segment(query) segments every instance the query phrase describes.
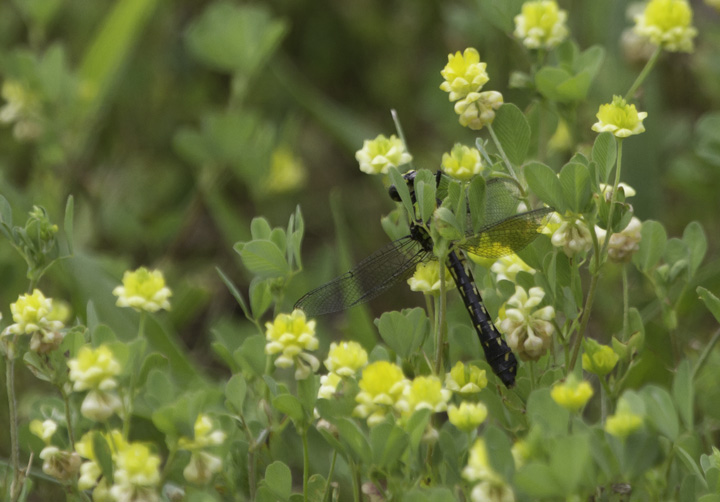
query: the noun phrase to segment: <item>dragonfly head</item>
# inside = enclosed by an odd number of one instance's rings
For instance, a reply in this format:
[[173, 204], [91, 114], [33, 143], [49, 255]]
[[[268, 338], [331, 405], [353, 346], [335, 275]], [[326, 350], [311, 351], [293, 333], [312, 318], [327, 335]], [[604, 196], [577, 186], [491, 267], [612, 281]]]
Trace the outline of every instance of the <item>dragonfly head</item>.
[[[413, 196], [414, 188], [414, 180], [416, 176], [417, 172], [416, 170], [411, 170], [403, 174], [403, 177], [411, 193], [411, 196]], [[390, 196], [392, 200], [399, 202], [402, 200], [395, 185], [394, 184], [389, 187], [388, 191]]]

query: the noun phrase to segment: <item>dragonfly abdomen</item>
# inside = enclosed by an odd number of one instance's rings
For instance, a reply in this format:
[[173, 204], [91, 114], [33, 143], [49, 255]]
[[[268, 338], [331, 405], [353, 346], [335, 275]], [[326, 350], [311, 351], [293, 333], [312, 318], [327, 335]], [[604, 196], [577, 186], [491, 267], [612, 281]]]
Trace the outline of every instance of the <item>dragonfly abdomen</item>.
[[471, 272], [465, 268], [461, 260], [453, 250], [448, 256], [448, 266], [455, 282], [472, 319], [474, 327], [478, 335], [487, 361], [493, 371], [508, 389], [514, 385], [517, 368], [517, 361], [512, 351], [507, 345], [494, 325], [483, 303], [479, 292], [476, 287]]

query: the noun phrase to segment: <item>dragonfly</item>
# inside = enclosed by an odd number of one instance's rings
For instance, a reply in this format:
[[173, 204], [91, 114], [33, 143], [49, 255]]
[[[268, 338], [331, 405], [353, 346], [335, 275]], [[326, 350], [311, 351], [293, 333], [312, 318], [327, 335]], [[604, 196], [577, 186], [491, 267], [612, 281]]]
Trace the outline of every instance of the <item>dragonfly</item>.
[[[514, 384], [517, 371], [517, 359], [491, 320], [470, 270], [458, 253], [462, 251], [484, 258], [497, 259], [514, 253], [524, 248], [538, 236], [554, 209], [548, 207], [517, 213], [520, 197], [520, 188], [514, 181], [503, 178], [494, 178], [487, 181], [485, 195], [485, 217], [482, 225], [477, 231], [469, 230], [464, 239], [454, 242], [447, 255], [446, 264], [467, 309], [489, 365], [506, 387], [511, 388]], [[433, 252], [433, 242], [427, 230], [414, 220], [410, 226], [410, 234], [388, 244], [358, 263], [351, 270], [307, 293], [296, 302], [295, 308], [302, 310], [310, 317], [341, 311], [372, 300], [396, 284], [411, 277], [418, 265], [436, 259]], [[417, 171], [409, 171], [403, 175], [414, 204], [413, 182]], [[438, 171], [436, 181], [440, 193], [442, 183], [448, 184], [445, 175]], [[389, 188], [392, 200], [400, 201], [400, 197], [395, 186]]]

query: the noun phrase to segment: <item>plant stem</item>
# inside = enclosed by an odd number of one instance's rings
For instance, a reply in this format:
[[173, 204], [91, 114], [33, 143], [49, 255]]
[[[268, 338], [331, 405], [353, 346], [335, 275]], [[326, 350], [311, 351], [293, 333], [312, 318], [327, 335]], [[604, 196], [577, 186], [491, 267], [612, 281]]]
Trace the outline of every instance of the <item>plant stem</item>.
[[627, 342], [629, 338], [629, 290], [628, 277], [627, 266], [625, 263], [622, 267], [622, 275], [623, 297], [623, 328], [621, 341]]
[[648, 61], [645, 66], [632, 85], [625, 95], [624, 99], [627, 100], [632, 98], [635, 92], [639, 87], [645, 79], [657, 61], [662, 51], [661, 46], [658, 46]]
[[608, 213], [608, 218], [606, 235], [600, 251], [595, 246], [595, 269], [592, 274], [591, 281], [588, 294], [583, 311], [580, 327], [576, 335], [572, 356], [568, 372], [573, 370], [576, 363], [582, 341], [585, 335], [585, 331], [588, 323], [594, 300], [598, 282], [601, 270], [606, 260], [607, 251], [613, 231], [613, 216], [621, 173], [622, 161], [622, 139], [618, 137], [618, 144], [615, 179], [612, 190], [610, 206]]
[[493, 129], [491, 124], [489, 124], [488, 127], [489, 132], [494, 143], [499, 152], [508, 171], [514, 180], [519, 183], [517, 176], [514, 171], [512, 165], [502, 147]]
[[310, 468], [309, 449], [307, 437], [307, 427], [303, 427], [301, 434], [302, 443], [303, 447], [303, 500], [307, 502], [308, 498], [308, 489], [309, 474]]
[[443, 361], [445, 337], [446, 296], [445, 275], [444, 270], [441, 269], [440, 278], [440, 293], [438, 301], [436, 335], [435, 375], [442, 375], [443, 369]]
[[707, 344], [699, 358], [692, 372], [692, 380], [694, 380], [696, 376], [702, 367], [706, 363], [708, 358], [714, 347], [720, 339], [720, 329], [718, 329], [713, 335], [709, 343]]
[[321, 502], [325, 502], [327, 498], [329, 491], [332, 478], [333, 477], [336, 463], [337, 455], [338, 454], [337, 450], [333, 450], [333, 454], [329, 471], [322, 497], [320, 498]]
[[6, 383], [8, 399], [10, 427], [11, 449], [11, 461], [13, 472], [13, 477], [10, 488], [11, 500], [13, 502], [17, 501], [22, 490], [23, 474], [20, 467], [17, 407], [16, 396], [14, 386], [14, 376], [15, 344], [14, 340], [7, 344], [6, 369]]
[[60, 385], [59, 390], [62, 396], [64, 402], [66, 419], [68, 429], [68, 433], [71, 449], [74, 450], [75, 444], [74, 434], [72, 424], [72, 419], [68, 393], [67, 394]]

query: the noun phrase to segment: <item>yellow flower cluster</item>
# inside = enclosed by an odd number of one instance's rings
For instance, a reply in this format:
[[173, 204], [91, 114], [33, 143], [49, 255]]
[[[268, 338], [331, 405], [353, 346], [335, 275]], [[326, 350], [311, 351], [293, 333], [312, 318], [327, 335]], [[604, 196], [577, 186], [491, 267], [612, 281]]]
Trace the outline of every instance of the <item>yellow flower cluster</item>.
[[316, 322], [313, 320], [307, 321], [305, 314], [302, 310], [296, 309], [290, 314], [279, 314], [273, 322], [266, 323], [266, 341], [265, 352], [271, 355], [280, 354], [275, 360], [274, 365], [281, 368], [296, 366], [295, 379], [302, 380], [319, 369], [319, 360], [307, 352], [316, 350], [319, 344], [315, 334], [315, 328]]
[[117, 306], [124, 307], [131, 307], [137, 311], [141, 311], [156, 312], [161, 309], [170, 310], [170, 304], [169, 299], [172, 294], [171, 290], [166, 287], [164, 278], [162, 272], [158, 270], [151, 271], [144, 267], [141, 267], [134, 271], [126, 271], [123, 276], [122, 282], [122, 286], [117, 286], [113, 291], [113, 295], [118, 296]]
[[629, 105], [621, 96], [614, 96], [611, 103], [601, 105], [597, 114], [598, 122], [592, 125], [592, 130], [598, 132], [609, 132], [619, 138], [624, 138], [633, 135], [639, 134], [646, 131], [642, 122], [647, 116], [647, 112], [638, 112], [634, 105]]
[[503, 103], [502, 95], [495, 91], [480, 92], [482, 88], [489, 80], [486, 70], [486, 63], [481, 62], [478, 51], [473, 48], [468, 48], [462, 53], [448, 54], [448, 63], [441, 72], [444, 82], [440, 85], [440, 89], [449, 93], [449, 100], [455, 102], [454, 108], [459, 117], [459, 122], [464, 126], [477, 131], [486, 125], [491, 124], [494, 119], [495, 112]]
[[578, 381], [571, 375], [565, 382], [558, 383], [554, 385], [551, 391], [551, 397], [560, 406], [572, 412], [576, 412], [585, 406], [594, 393], [592, 388], [588, 382], [584, 381]]
[[441, 165], [444, 172], [454, 178], [465, 182], [481, 172], [484, 168], [480, 152], [475, 148], [471, 148], [458, 143], [454, 145], [450, 153], [444, 153], [442, 157], [442, 161]]
[[559, 8], [557, 2], [553, 0], [543, 0], [525, 2], [519, 15], [514, 18], [515, 24], [514, 34], [528, 49], [552, 49], [565, 39], [569, 33], [566, 24], [567, 12]]
[[328, 357], [324, 362], [325, 365], [330, 372], [342, 376], [353, 376], [358, 370], [367, 365], [368, 359], [367, 353], [358, 342], [350, 341], [351, 342], [332, 343], [329, 350]]
[[515, 501], [512, 489], [505, 481], [500, 474], [495, 471], [490, 464], [489, 457], [485, 443], [483, 439], [477, 439], [471, 448], [469, 454], [468, 462], [461, 475], [467, 480], [473, 483], [477, 483], [474, 487], [471, 494], [471, 500], [489, 500], [507, 502]]
[[362, 418], [366, 418], [368, 425], [373, 426], [383, 421], [387, 412], [393, 408], [400, 399], [408, 383], [400, 367], [395, 364], [385, 361], [378, 361], [365, 366], [359, 384], [359, 392], [356, 397], [358, 404], [354, 409], [353, 414]]
[[486, 371], [470, 364], [466, 365], [459, 361], [451, 368], [450, 372], [446, 373], [445, 382], [446, 387], [453, 392], [465, 395], [477, 393], [487, 386], [488, 380], [487, 381]]
[[223, 431], [215, 429], [212, 420], [208, 415], [200, 414], [197, 418], [194, 425], [194, 438], [181, 437], [178, 443], [179, 449], [189, 450], [192, 454], [189, 462], [183, 471], [183, 474], [186, 480], [195, 484], [204, 484], [210, 481], [216, 473], [220, 471], [222, 467], [222, 461], [219, 457], [208, 452], [207, 448], [220, 445], [225, 441], [226, 435]]
[[[440, 290], [440, 266], [438, 260], [434, 260], [426, 263], [419, 263], [412, 277], [406, 280], [412, 291], [421, 292], [428, 294], [438, 294]], [[452, 277], [446, 267], [442, 267], [445, 274], [445, 284], [446, 290], [452, 288], [454, 284]]]
[[648, 39], [654, 44], [672, 52], [693, 52], [693, 38], [698, 35], [697, 29], [692, 26], [692, 20], [693, 14], [692, 9], [686, 0], [651, 0], [646, 6], [644, 12], [635, 18], [636, 24], [634, 28], [635, 33]]
[[528, 291], [516, 284], [515, 294], [506, 303], [505, 308], [500, 314], [498, 321], [498, 327], [505, 335], [509, 346], [523, 360], [537, 360], [548, 351], [551, 341], [551, 337], [554, 332], [554, 326], [551, 321], [555, 318], [555, 310], [551, 305], [539, 309], [535, 308], [542, 302], [545, 295], [544, 289], [535, 286]]
[[401, 139], [392, 134], [389, 139], [383, 135], [379, 135], [373, 140], [365, 140], [363, 144], [363, 148], [357, 151], [355, 155], [356, 159], [360, 164], [360, 170], [368, 174], [386, 174], [391, 167], [398, 167], [408, 163], [412, 160], [412, 156], [407, 152], [404, 144]]
[[69, 378], [73, 385], [73, 390], [77, 392], [89, 390], [81, 406], [81, 413], [92, 420], [103, 421], [119, 410], [123, 405], [114, 390], [117, 386], [115, 378], [121, 371], [121, 366], [108, 346], [102, 345], [95, 349], [88, 346], [82, 346], [78, 352], [77, 357], [68, 361], [69, 373]]

